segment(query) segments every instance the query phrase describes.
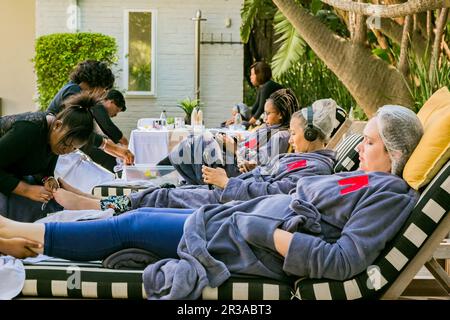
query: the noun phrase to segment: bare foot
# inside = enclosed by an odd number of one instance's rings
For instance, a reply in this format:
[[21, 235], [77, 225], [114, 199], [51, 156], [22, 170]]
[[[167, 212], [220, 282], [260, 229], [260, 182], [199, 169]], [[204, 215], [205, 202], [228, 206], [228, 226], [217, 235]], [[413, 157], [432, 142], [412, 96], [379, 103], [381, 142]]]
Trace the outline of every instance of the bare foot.
[[0, 215], [0, 237], [5, 237], [4, 231], [7, 230], [7, 226], [9, 221], [9, 219], [7, 219], [7, 218]]
[[58, 180], [60, 187], [75, 194], [85, 197], [90, 198], [97, 199], [97, 198], [89, 194], [85, 193], [78, 189], [74, 187], [61, 178], [58, 178]]
[[54, 199], [62, 206], [66, 209], [71, 210], [82, 210], [89, 209], [100, 210], [100, 201], [97, 199], [93, 199], [84, 197], [66, 190], [60, 187], [56, 192], [53, 193]]

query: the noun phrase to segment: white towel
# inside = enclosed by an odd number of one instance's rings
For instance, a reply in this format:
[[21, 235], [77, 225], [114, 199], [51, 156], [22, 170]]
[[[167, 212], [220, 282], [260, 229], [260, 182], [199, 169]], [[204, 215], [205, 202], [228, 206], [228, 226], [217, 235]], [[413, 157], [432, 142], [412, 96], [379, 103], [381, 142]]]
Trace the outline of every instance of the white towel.
[[60, 222], [66, 222], [86, 220], [91, 220], [104, 219], [112, 217], [114, 213], [114, 209], [108, 209], [104, 211], [100, 210], [65, 210], [49, 214], [48, 216], [35, 221], [35, 223]]
[[24, 267], [21, 260], [14, 258], [10, 256], [0, 256], [0, 300], [9, 300], [15, 297], [22, 291], [25, 281], [25, 272]]

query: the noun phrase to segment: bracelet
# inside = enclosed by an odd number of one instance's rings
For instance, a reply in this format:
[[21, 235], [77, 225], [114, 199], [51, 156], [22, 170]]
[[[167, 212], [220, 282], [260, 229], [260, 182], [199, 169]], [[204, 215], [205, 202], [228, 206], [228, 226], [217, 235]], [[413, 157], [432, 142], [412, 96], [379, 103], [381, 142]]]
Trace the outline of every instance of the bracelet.
[[47, 176], [43, 177], [41, 181], [42, 181], [43, 185], [44, 184], [49, 180], [52, 179], [56, 179], [52, 176]]
[[105, 151], [106, 146], [107, 142], [107, 138], [103, 138], [102, 144], [100, 145], [99, 149], [103, 151]]

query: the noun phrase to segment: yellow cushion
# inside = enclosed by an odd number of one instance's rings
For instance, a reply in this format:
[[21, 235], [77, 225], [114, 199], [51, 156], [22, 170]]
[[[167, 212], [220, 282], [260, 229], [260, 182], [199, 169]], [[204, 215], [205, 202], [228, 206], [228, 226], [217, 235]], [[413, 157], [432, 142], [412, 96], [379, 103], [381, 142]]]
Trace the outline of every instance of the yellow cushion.
[[426, 102], [417, 115], [424, 126], [424, 135], [405, 166], [403, 173], [403, 177], [411, 187], [417, 190], [427, 184], [436, 174], [444, 164], [448, 161], [450, 154], [450, 93], [447, 87], [443, 87], [434, 93]]

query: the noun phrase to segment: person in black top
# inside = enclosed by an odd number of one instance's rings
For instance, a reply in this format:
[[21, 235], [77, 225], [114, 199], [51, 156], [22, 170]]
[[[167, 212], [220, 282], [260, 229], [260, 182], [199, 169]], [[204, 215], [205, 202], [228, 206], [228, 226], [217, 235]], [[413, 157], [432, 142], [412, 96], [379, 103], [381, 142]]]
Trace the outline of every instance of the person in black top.
[[281, 85], [271, 80], [272, 76], [272, 72], [270, 66], [266, 63], [261, 61], [255, 63], [251, 66], [250, 75], [250, 80], [253, 86], [257, 87], [257, 93], [256, 100], [254, 104], [251, 108], [251, 117], [249, 121], [248, 120], [249, 125], [255, 125], [257, 121], [264, 112], [264, 106], [266, 101], [272, 93], [278, 90], [283, 88]]
[[[104, 100], [92, 108], [94, 117], [98, 123], [101, 134], [105, 135], [115, 143], [128, 147], [128, 139], [123, 134], [121, 130], [112, 122], [111, 118], [115, 117], [120, 112], [124, 112], [126, 109], [126, 105], [125, 100], [121, 92], [112, 88], [108, 92]], [[81, 150], [85, 153], [90, 156], [93, 161], [101, 165], [108, 170], [113, 171], [115, 166], [117, 165], [116, 158], [108, 154], [96, 147], [91, 143], [84, 146]]]
[[[105, 62], [90, 60], [86, 60], [78, 64], [69, 76], [70, 80], [55, 96], [46, 111], [55, 115], [59, 113], [65, 99], [77, 93], [84, 92], [90, 92], [96, 96], [104, 93], [113, 86], [115, 78], [112, 72]], [[99, 148], [112, 156], [122, 158], [126, 164], [132, 164], [134, 161], [134, 156], [128, 148], [117, 144], [112, 140], [99, 134], [94, 134], [90, 144], [97, 148]], [[100, 105], [94, 108], [93, 113], [96, 122], [100, 128], [110, 128], [114, 125], [108, 117], [101, 116], [103, 107]], [[108, 136], [108, 132], [104, 133]]]
[[[64, 102], [65, 108], [56, 116], [42, 112], [30, 112], [14, 115], [0, 117], [0, 193], [4, 201], [9, 202], [10, 196], [17, 195], [21, 199], [25, 198], [42, 203], [50, 201], [53, 197], [52, 191], [58, 187], [56, 179], [52, 177], [56, 164], [59, 155], [68, 154], [83, 146], [89, 139], [93, 131], [94, 123], [91, 109], [98, 101], [89, 94], [77, 94]], [[7, 212], [4, 207], [1, 214], [16, 220], [14, 214]], [[28, 176], [33, 176], [33, 181], [24, 180]], [[28, 211], [23, 215], [32, 215]], [[29, 221], [28, 216], [23, 219]], [[40, 184], [31, 184], [36, 182]]]

